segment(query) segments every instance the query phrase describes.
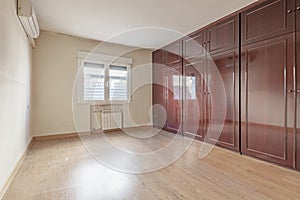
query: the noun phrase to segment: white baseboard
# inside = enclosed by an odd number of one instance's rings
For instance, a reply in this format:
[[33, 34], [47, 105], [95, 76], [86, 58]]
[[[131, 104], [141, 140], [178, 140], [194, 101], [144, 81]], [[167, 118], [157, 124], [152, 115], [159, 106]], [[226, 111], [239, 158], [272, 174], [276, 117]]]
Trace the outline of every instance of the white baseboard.
[[9, 187], [16, 175], [22, 165], [24, 160], [25, 160], [26, 156], [28, 153], [30, 149], [33, 144], [34, 138], [31, 138], [30, 142], [28, 144], [26, 149], [17, 162], [17, 163], [10, 174], [9, 174], [8, 178], [5, 183], [3, 187], [0, 191], [0, 199], [3, 199], [5, 194], [7, 191]]

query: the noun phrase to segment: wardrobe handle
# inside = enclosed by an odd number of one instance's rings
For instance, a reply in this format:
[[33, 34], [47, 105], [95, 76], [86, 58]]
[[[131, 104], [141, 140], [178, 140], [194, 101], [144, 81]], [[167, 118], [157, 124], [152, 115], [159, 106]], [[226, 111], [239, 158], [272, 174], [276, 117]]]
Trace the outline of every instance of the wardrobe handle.
[[208, 95], [210, 95], [210, 92], [203, 92], [203, 94]]
[[290, 89], [289, 91], [288, 89], [288, 92], [293, 93], [300, 93], [300, 89], [294, 90]]
[[287, 13], [292, 13], [292, 10], [288, 10]]
[[300, 6], [298, 6], [297, 5], [296, 10], [300, 10]]

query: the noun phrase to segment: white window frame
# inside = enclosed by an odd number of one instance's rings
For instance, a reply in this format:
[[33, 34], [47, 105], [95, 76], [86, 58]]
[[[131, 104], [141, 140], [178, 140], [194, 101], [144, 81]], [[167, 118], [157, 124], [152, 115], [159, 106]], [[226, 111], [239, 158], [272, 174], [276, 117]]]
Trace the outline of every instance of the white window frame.
[[[78, 103], [83, 104], [95, 104], [99, 105], [116, 104], [121, 104], [130, 103], [131, 99], [132, 78], [131, 69], [133, 61], [133, 59], [129, 58], [113, 56], [101, 54], [84, 52], [85, 51], [78, 51], [78, 87]], [[84, 100], [84, 87], [83, 89], [84, 82], [84, 77], [83, 79], [84, 74], [83, 71], [81, 72], [80, 70], [83, 70], [83, 66], [84, 62], [89, 62], [97, 64], [101, 64], [104, 65], [105, 72], [104, 77], [104, 100]], [[127, 77], [127, 100], [110, 100], [109, 87], [109, 69], [110, 65], [114, 65], [126, 67], [128, 72]]]

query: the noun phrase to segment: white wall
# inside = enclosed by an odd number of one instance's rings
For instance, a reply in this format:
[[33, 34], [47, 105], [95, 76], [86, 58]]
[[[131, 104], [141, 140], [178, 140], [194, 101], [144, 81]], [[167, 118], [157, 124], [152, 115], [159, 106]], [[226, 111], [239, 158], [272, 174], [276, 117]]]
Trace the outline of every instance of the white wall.
[[[77, 132], [76, 126], [79, 131], [86, 131], [90, 130], [90, 114], [89, 105], [85, 104], [75, 104], [75, 108], [78, 112], [76, 125], [73, 121], [72, 101], [73, 93], [73, 88], [78, 68], [78, 50], [85, 51], [91, 51], [108, 55], [118, 56], [128, 51], [123, 57], [133, 58], [133, 69], [144, 64], [149, 64], [143, 71], [133, 73], [132, 76], [133, 87], [143, 80], [147, 80], [151, 81], [151, 65], [152, 55], [151, 51], [142, 49], [136, 50], [131, 47], [108, 43], [99, 45], [99, 42], [85, 39], [51, 33], [42, 31], [40, 36], [37, 41], [37, 46], [33, 52], [33, 75], [32, 100], [33, 104], [32, 113], [32, 129], [34, 135], [46, 135]], [[125, 104], [121, 107], [125, 113], [129, 110], [132, 120], [128, 117], [124, 118], [124, 125], [128, 127], [148, 124], [152, 123], [148, 113], [152, 103], [152, 91], [151, 84], [138, 90], [133, 96], [132, 100], [129, 104]]]
[[30, 86], [31, 70], [31, 49], [26, 36], [16, 15], [16, 0], [0, 0], [0, 25], [1, 29], [0, 34], [0, 111], [0, 191], [1, 191], [5, 183], [22, 155], [26, 149], [31, 137], [29, 133]]

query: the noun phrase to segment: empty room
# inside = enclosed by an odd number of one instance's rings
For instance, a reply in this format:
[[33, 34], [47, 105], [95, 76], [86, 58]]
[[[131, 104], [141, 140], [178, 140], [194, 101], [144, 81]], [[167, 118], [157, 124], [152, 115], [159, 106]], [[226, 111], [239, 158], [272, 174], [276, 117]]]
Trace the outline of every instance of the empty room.
[[300, 200], [300, 0], [111, 0], [0, 0], [0, 200], [51, 200], [170, 199], [221, 200], [225, 199], [270, 200]]

